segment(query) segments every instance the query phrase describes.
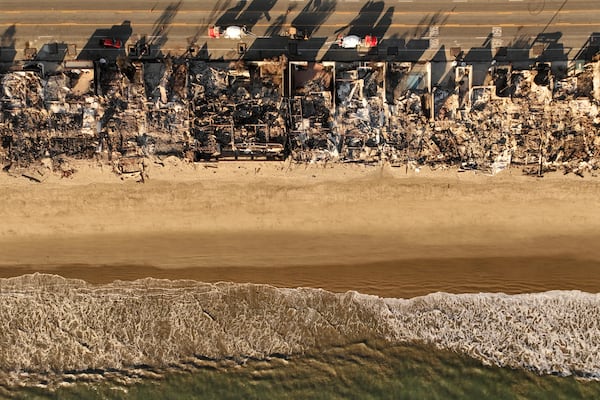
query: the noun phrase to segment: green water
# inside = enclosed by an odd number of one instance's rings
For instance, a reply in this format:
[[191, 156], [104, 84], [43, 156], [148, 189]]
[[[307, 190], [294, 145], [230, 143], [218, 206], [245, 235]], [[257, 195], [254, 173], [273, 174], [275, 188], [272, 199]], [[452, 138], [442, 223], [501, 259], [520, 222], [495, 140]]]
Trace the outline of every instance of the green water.
[[127, 386], [108, 382], [64, 387], [52, 392], [41, 389], [29, 389], [10, 393], [10, 397], [28, 399], [279, 399], [289, 398], [296, 399], [554, 399], [589, 399], [600, 398], [600, 382], [578, 380], [572, 377], [539, 376], [526, 371], [484, 366], [478, 362], [462, 355], [420, 346], [400, 346], [388, 347], [384, 345], [360, 343], [342, 348], [329, 349], [320, 353], [287, 359], [274, 359], [270, 361], [250, 361], [241, 366], [224, 368], [205, 368], [190, 372], [170, 373], [162, 379], [145, 381]]

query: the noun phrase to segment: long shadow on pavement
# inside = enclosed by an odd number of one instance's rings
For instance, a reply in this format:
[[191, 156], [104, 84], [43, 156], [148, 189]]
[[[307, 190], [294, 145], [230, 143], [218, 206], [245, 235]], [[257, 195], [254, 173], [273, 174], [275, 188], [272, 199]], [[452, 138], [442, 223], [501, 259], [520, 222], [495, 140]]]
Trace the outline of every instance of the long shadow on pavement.
[[167, 41], [170, 27], [182, 4], [182, 1], [171, 3], [167, 6], [157, 20], [155, 21], [151, 35], [144, 44], [148, 46], [149, 56], [154, 57], [159, 57], [162, 55], [161, 50]]
[[[310, 0], [292, 21], [287, 21], [288, 14], [294, 9], [293, 5], [283, 14], [273, 19], [273, 23], [267, 30], [265, 38], [257, 38], [249, 49], [243, 54], [243, 58], [249, 60], [259, 60], [265, 58], [270, 58], [285, 54], [292, 60], [299, 60], [314, 61], [327, 39], [326, 37], [313, 37], [313, 35], [335, 10], [338, 3], [334, 0]], [[292, 27], [296, 28], [298, 33], [297, 38], [286, 37], [282, 36]]]
[[[132, 34], [132, 29], [129, 21], [125, 21], [120, 25], [114, 25], [110, 28], [100, 28], [95, 30], [88, 40], [88, 41], [77, 57], [78, 60], [98, 60], [102, 58], [112, 62], [118, 58], [116, 57], [125, 55], [125, 44]], [[106, 39], [111, 39], [115, 42], [120, 43], [119, 48], [111, 47], [107, 47], [102, 43]]]
[[14, 60], [16, 56], [15, 42], [16, 42], [15, 35], [16, 37], [16, 26], [17, 25], [13, 24], [6, 29], [0, 36], [0, 64], [2, 63], [11, 64]]
[[[164, 57], [163, 48], [167, 41], [171, 26], [175, 17], [181, 8], [182, 1], [170, 3], [163, 11], [159, 17], [155, 22], [151, 34], [142, 36], [134, 43], [130, 44], [129, 56], [132, 58], [160, 58]], [[185, 52], [193, 51], [199, 36], [199, 29], [194, 37], [188, 39], [188, 50]]]
[[215, 25], [225, 28], [232, 25], [243, 26], [249, 31], [264, 17], [268, 21], [272, 20], [269, 13], [277, 1], [278, 0], [253, 0], [248, 4], [248, 0], [240, 0], [237, 5], [229, 9], [220, 17], [216, 21]]
[[[382, 1], [368, 1], [361, 9], [353, 20], [348, 24], [335, 30], [335, 34], [346, 35], [355, 35], [362, 38], [367, 35], [377, 36], [378, 42], [383, 38], [391, 25], [394, 12], [394, 7], [389, 7], [384, 13], [385, 3]], [[379, 59], [380, 57], [378, 50], [381, 45], [358, 53], [358, 49], [345, 49], [340, 47], [335, 42], [330, 44], [329, 48], [323, 58], [325, 60], [337, 60], [350, 61], [354, 60], [359, 56], [365, 59]]]
[[592, 61], [593, 58], [600, 53], [600, 32], [595, 32], [590, 35], [577, 54], [574, 59], [579, 60]]
[[313, 35], [319, 28], [335, 11], [337, 4], [336, 0], [309, 0], [309, 1], [291, 23], [291, 25], [299, 30], [304, 31], [308, 37], [312, 37]]

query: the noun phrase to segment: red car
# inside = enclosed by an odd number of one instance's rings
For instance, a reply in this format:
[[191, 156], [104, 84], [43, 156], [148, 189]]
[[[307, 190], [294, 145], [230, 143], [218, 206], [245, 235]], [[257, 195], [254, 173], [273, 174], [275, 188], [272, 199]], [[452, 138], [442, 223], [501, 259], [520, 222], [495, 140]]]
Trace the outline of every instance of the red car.
[[220, 38], [221, 34], [221, 32], [220, 27], [211, 25], [209, 28], [208, 32], [210, 38]]
[[376, 47], [378, 41], [376, 36], [368, 35], [366, 35], [364, 39], [364, 46], [369, 48]]
[[119, 49], [121, 48], [122, 44], [121, 40], [112, 38], [107, 38], [102, 40], [102, 45], [105, 47]]

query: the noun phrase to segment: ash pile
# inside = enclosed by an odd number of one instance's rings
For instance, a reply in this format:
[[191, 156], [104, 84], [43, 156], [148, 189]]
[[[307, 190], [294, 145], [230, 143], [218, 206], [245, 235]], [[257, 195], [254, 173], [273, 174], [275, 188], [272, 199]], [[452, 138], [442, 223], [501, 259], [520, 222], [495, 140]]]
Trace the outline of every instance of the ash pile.
[[385, 149], [386, 158], [393, 166], [406, 165], [416, 166], [438, 161], [433, 157], [429, 148], [434, 132], [430, 108], [431, 98], [430, 71], [427, 64], [404, 62], [394, 62], [389, 64], [386, 75], [387, 79], [386, 97], [389, 105], [389, 127], [384, 137], [387, 145]]
[[336, 69], [336, 98], [337, 102], [336, 115], [336, 127], [341, 140], [340, 144], [341, 158], [347, 162], [357, 162], [374, 163], [382, 161], [386, 155], [385, 149], [388, 124], [388, 112], [386, 102], [385, 76], [386, 72], [385, 63], [381, 62], [361, 63], [339, 64]]
[[161, 60], [143, 61], [120, 58], [115, 62], [66, 62], [59, 68], [48, 72], [40, 62], [0, 76], [0, 160], [5, 171], [41, 181], [49, 171], [66, 177], [75, 173], [69, 159], [93, 160], [111, 165], [117, 174], [142, 180], [147, 179], [147, 165], [174, 156], [192, 162], [223, 159], [278, 160], [288, 157], [297, 162], [320, 162], [389, 163], [393, 166], [444, 168], [452, 166], [492, 174], [512, 166], [521, 169], [524, 174], [540, 176], [550, 171], [594, 176], [599, 167], [600, 140], [597, 133], [600, 122], [600, 61], [591, 62], [566, 71], [541, 62], [523, 70], [496, 63], [479, 71], [467, 64], [452, 66], [443, 82], [432, 86], [432, 63], [364, 62], [339, 63], [290, 61], [283, 57], [261, 61], [209, 62], [168, 57]]
[[509, 65], [491, 67], [486, 78], [486, 86], [473, 88], [469, 106], [463, 111], [459, 110], [459, 117], [452, 128], [456, 140], [466, 144], [470, 161], [489, 168], [494, 172], [500, 168], [505, 168], [508, 163], [520, 168], [526, 174], [540, 176], [549, 171], [560, 171], [580, 175], [597, 170], [600, 150], [596, 132], [600, 122], [598, 115], [598, 100], [593, 94], [593, 65], [589, 65], [583, 70], [569, 76], [552, 73], [550, 64], [538, 63], [532, 69], [515, 70]]
[[96, 147], [94, 157], [99, 161], [109, 163], [113, 168], [114, 172], [124, 177], [133, 177], [143, 182], [147, 177], [148, 158], [159, 160], [169, 156], [182, 157], [189, 146], [187, 94], [187, 64], [177, 59], [167, 57], [159, 61], [146, 62], [132, 61], [127, 58], [118, 58], [116, 63], [98, 63], [96, 70], [98, 110], [95, 117], [96, 127]]
[[298, 162], [332, 161], [339, 160], [339, 151], [340, 137], [335, 125], [334, 83], [335, 71], [335, 63], [331, 62], [316, 63], [300, 62], [290, 62], [290, 86], [286, 112], [289, 131], [289, 149], [292, 159]]
[[287, 135], [286, 122], [282, 111], [284, 106], [283, 93], [284, 72], [287, 65], [286, 57], [256, 62], [208, 63], [201, 61], [190, 62], [190, 135], [193, 140], [188, 157], [194, 161], [216, 159], [283, 159]]
[[95, 147], [92, 123], [98, 105], [93, 96], [93, 71], [87, 68], [70, 69], [46, 76], [41, 75], [35, 64], [32, 70], [12, 71], [0, 77], [0, 136], [1, 140], [0, 157], [5, 171], [15, 168], [25, 168], [31, 164], [44, 158], [66, 157], [81, 158], [90, 157], [94, 152]]
[[124, 157], [159, 156], [175, 155], [182, 157], [188, 142], [187, 133], [187, 64], [175, 61], [169, 57], [159, 62], [134, 62], [124, 59], [118, 60], [117, 65], [102, 67], [99, 73], [100, 78], [99, 97], [101, 108], [99, 119], [99, 143], [98, 152], [109, 159]]
[[401, 65], [392, 70], [388, 98], [391, 103], [390, 128], [386, 139], [392, 150], [389, 159], [399, 165], [408, 165], [417, 168], [423, 164], [437, 169], [456, 165], [463, 169], [472, 169], [494, 174], [510, 166], [521, 168], [524, 174], [541, 175], [549, 171], [580, 174], [597, 170], [600, 147], [596, 132], [600, 122], [598, 111], [598, 98], [594, 91], [594, 76], [598, 74], [598, 63], [589, 64], [582, 70], [568, 76], [556, 76], [549, 65], [541, 63], [530, 69], [514, 70], [511, 65], [491, 65], [481, 85], [473, 85], [472, 66], [456, 66], [452, 83], [446, 86], [428, 88], [423, 85], [425, 73], [411, 65]]

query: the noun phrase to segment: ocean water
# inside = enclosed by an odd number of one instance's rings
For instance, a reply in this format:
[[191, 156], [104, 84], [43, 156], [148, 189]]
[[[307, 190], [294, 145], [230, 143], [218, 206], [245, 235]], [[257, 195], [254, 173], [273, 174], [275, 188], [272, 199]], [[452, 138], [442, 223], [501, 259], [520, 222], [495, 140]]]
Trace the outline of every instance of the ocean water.
[[431, 398], [600, 398], [600, 317], [600, 295], [577, 291], [554, 291], [526, 294], [479, 293], [463, 294], [435, 293], [408, 299], [386, 298], [354, 292], [338, 293], [309, 288], [287, 289], [266, 285], [146, 279], [97, 284], [45, 274], [34, 274], [0, 280], [0, 396], [8, 398], [179, 398]]
[[52, 391], [36, 388], [16, 390], [10, 393], [13, 398], [42, 399], [213, 399], [278, 399], [291, 398], [314, 399], [548, 399], [591, 399], [600, 397], [600, 383], [578, 380], [572, 377], [540, 376], [530, 372], [504, 368], [483, 366], [478, 362], [463, 355], [419, 345], [391, 347], [382, 343], [358, 343], [353, 345], [333, 348], [320, 353], [282, 359], [273, 357], [268, 361], [248, 361], [244, 365], [233, 367], [218, 366], [199, 368], [192, 372], [171, 373], [160, 379], [148, 378], [128, 385], [117, 382], [78, 384]]

